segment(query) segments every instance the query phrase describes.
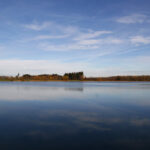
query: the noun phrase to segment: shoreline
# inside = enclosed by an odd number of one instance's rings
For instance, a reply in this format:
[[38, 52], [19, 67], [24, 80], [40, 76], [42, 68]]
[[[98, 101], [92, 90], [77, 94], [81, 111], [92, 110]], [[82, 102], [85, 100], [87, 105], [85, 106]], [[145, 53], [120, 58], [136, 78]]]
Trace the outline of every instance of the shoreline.
[[100, 77], [86, 77], [83, 72], [74, 72], [72, 73], [65, 73], [64, 75], [52, 74], [45, 74], [35, 75], [25, 74], [21, 76], [19, 74], [16, 76], [0, 76], [0, 81], [9, 81], [14, 82], [12, 81], [21, 82], [137, 82], [137, 81], [141, 82], [145, 81], [146, 82], [150, 82], [150, 75], [120, 75], [104, 77], [98, 76]]
[[150, 82], [150, 81], [143, 81], [145, 80], [141, 81], [127, 81], [121, 80], [123, 81], [116, 81], [118, 80], [114, 81], [108, 81], [110, 80], [106, 81], [98, 81], [92, 80], [86, 81], [88, 80], [83, 81], [77, 80], [69, 80], [65, 81], [61, 80], [46, 80], [48, 81], [42, 80], [28, 80], [22, 81], [16, 80], [10, 81], [12, 80], [1, 81], [0, 79], [0, 82]]

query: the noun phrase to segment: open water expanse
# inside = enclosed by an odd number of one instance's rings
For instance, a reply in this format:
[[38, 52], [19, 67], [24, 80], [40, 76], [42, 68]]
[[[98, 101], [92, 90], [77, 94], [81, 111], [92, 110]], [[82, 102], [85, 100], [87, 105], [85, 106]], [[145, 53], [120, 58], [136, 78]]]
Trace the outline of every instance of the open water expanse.
[[0, 82], [0, 149], [3, 150], [79, 150], [150, 150], [150, 82]]

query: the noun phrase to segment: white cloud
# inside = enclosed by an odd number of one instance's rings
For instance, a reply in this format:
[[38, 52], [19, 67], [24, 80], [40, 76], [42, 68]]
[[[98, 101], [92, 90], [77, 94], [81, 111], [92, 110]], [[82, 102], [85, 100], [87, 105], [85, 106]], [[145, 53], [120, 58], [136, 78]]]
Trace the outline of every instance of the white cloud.
[[55, 39], [61, 39], [66, 38], [70, 36], [73, 36], [79, 34], [80, 31], [79, 30], [77, 27], [68, 25], [69, 26], [60, 25], [54, 22], [50, 22], [48, 21], [46, 22], [40, 23], [36, 23], [24, 25], [24, 27], [32, 30], [39, 31], [47, 29], [45, 30], [47, 30], [47, 34], [37, 35], [33, 37], [26, 39], [20, 41], [30, 42], [28, 41], [40, 40]]
[[53, 39], [57, 39], [66, 38], [70, 36], [73, 36], [70, 38], [74, 41], [79, 41], [79, 43], [86, 43], [86, 41], [90, 43], [92, 42], [94, 44], [95, 42], [95, 44], [99, 42], [95, 39], [92, 38], [97, 38], [99, 36], [105, 34], [109, 34], [113, 32], [109, 31], [97, 31], [90, 33], [92, 32], [88, 33], [84, 33], [80, 32], [78, 28], [69, 26], [67, 27], [61, 27], [60, 29], [60, 27], [58, 28], [62, 31], [59, 31], [64, 33], [61, 35], [40, 35], [32, 38], [31, 40], [38, 40]]
[[91, 49], [89, 50], [100, 48], [96, 45], [84, 45], [76, 43], [68, 44], [64, 44], [60, 45], [54, 44], [45, 43], [41, 43], [39, 46], [39, 48], [47, 51], [64, 51], [79, 50], [88, 50]]
[[79, 31], [78, 27], [73, 26], [69, 25], [66, 26], [64, 25], [59, 24], [54, 22], [48, 21], [40, 23], [35, 22], [31, 24], [22, 25], [24, 26], [22, 27], [32, 30], [39, 31], [47, 29], [48, 30], [52, 32], [58, 33], [57, 32], [64, 34], [71, 35], [75, 33], [78, 33]]
[[103, 44], [120, 44], [124, 42], [123, 40], [117, 38], [109, 37], [108, 38], [102, 39], [101, 42]]
[[105, 38], [103, 39], [91, 39], [83, 40], [79, 41], [79, 44], [84, 45], [99, 45], [100, 46], [104, 44], [120, 44], [124, 41], [123, 40], [115, 38]]
[[150, 44], [150, 37], [136, 36], [132, 37], [131, 37], [130, 41], [134, 44]]
[[104, 34], [110, 34], [113, 32], [111, 31], [107, 31], [103, 30], [105, 31], [101, 30], [103, 31], [97, 31], [86, 33], [82, 33], [74, 39], [77, 40], [82, 40], [94, 38], [98, 37]]
[[[39, 35], [34, 37], [27, 40], [25, 41], [41, 40], [56, 39], [54, 40], [66, 38], [63, 44], [60, 43], [56, 41], [55, 43], [54, 41], [50, 43], [46, 43], [42, 41], [39, 43], [38, 48], [48, 51], [61, 51], [80, 50], [90, 50], [102, 48], [102, 45], [115, 44], [121, 44], [123, 40], [112, 37], [107, 37], [106, 35], [112, 34], [114, 32], [107, 30], [101, 30], [95, 31], [90, 29], [84, 30], [84, 31], [77, 27], [73, 26], [68, 26], [60, 25], [56, 23], [53, 22], [53, 23], [47, 21], [40, 24], [33, 24], [26, 26], [29, 28], [35, 30], [42, 30], [46, 28], [48, 28], [50, 32], [49, 32], [45, 35]], [[105, 35], [105, 37], [100, 37], [103, 35]]]
[[142, 22], [146, 21], [147, 16], [146, 16], [142, 14], [132, 14], [132, 15], [121, 17], [116, 20], [117, 22], [122, 23], [128, 24], [139, 23], [144, 23]]
[[20, 75], [25, 74], [51, 74], [55, 73], [63, 75], [66, 72], [73, 72], [84, 71], [85, 75], [88, 76], [94, 76], [92, 75], [99, 76], [102, 72], [104, 73], [108, 73], [104, 71], [106, 70], [101, 69], [97, 69], [91, 68], [89, 63], [81, 62], [71, 62], [67, 63], [59, 61], [41, 60], [0, 60], [0, 69], [3, 74], [0, 74], [1, 75], [17, 75], [19, 71]]
[[108, 43], [116, 44], [120, 44], [123, 43], [123, 40], [115, 38], [111, 38], [109, 39], [110, 38], [107, 39]]
[[40, 35], [33, 38], [32, 40], [40, 40], [53, 39], [60, 39], [68, 37], [70, 35], [65, 34], [67, 35], [63, 34], [65, 35]]
[[122, 43], [124, 41], [116, 38], [106, 38], [104, 39], [91, 39], [76, 41], [72, 43], [66, 44], [68, 43], [64, 44], [58, 44], [60, 45], [55, 44], [45, 43], [40, 43], [38, 47], [38, 48], [48, 51], [64, 51], [79, 50], [90, 50], [99, 49], [106, 45], [115, 45], [113, 44], [117, 45]]
[[38, 74], [47, 73], [51, 74], [52, 73], [56, 73], [63, 74], [63, 73], [71, 71], [71, 72], [76, 71], [82, 71], [83, 68], [86, 68], [87, 64], [85, 63], [66, 63], [58, 61], [42, 60], [0, 60], [0, 69], [2, 73], [3, 71], [3, 75], [16, 75], [18, 72], [22, 74], [28, 73], [33, 74]]
[[147, 72], [143, 70], [144, 71], [134, 71], [129, 69], [129, 70], [117, 67], [110, 67], [112, 66], [97, 68], [93, 68], [91, 65], [91, 63], [81, 62], [72, 62], [66, 63], [61, 61], [41, 60], [0, 60], [0, 67], [1, 73], [0, 75], [17, 75], [19, 71], [20, 75], [28, 73], [31, 74], [50, 74], [55, 73], [62, 74], [62, 75], [66, 72], [71, 72], [84, 71], [85, 75], [88, 76], [103, 76], [122, 75], [131, 75], [140, 74], [138, 75], [144, 74], [148, 74], [150, 73], [148, 70]]
[[54, 25], [57, 26], [58, 29], [65, 34], [72, 35], [76, 34], [74, 35], [79, 34], [80, 31], [78, 27], [74, 26], [69, 26], [71, 25], [67, 26], [66, 26]]
[[38, 31], [48, 28], [51, 24], [52, 26], [52, 22], [44, 22], [41, 24], [35, 23], [31, 24], [23, 25], [24, 27], [29, 29], [32, 30]]
[[83, 40], [79, 41], [79, 44], [84, 45], [92, 45], [99, 44], [101, 40], [97, 39], [99, 40], [93, 39], [89, 39], [91, 40]]

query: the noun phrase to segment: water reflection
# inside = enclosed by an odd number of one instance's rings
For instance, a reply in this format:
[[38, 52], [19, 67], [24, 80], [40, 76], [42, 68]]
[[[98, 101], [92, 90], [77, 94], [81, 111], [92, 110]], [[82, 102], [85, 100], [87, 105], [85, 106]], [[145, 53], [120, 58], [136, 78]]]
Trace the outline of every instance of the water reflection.
[[83, 92], [83, 87], [81, 88], [64, 88], [65, 90], [72, 91]]
[[0, 147], [3, 149], [16, 149], [14, 150], [27, 149], [45, 149], [97, 149], [116, 149], [149, 149], [150, 147], [150, 91], [150, 83], [126, 83], [122, 84], [116, 83], [78, 83], [74, 82], [62, 83], [57, 82], [49, 83], [28, 83], [0, 83]]

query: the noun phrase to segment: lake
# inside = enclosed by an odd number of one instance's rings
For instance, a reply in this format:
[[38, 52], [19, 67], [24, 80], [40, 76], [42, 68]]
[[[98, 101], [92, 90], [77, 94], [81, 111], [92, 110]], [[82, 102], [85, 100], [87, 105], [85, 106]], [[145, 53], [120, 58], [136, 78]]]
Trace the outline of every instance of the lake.
[[150, 150], [150, 82], [0, 82], [0, 150], [59, 150], [104, 150]]

